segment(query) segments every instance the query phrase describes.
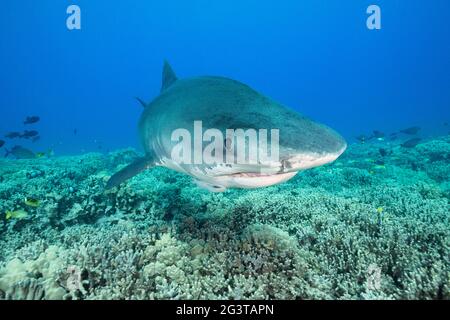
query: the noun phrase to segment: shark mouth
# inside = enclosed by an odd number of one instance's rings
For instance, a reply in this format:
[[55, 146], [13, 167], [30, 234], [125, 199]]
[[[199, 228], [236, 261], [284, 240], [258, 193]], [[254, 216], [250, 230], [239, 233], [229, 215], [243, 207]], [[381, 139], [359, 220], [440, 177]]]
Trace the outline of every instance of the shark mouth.
[[277, 172], [266, 171], [262, 170], [262, 172], [239, 172], [227, 175], [234, 185], [243, 188], [256, 188], [274, 185], [282, 183], [294, 177], [298, 172], [323, 165], [334, 161], [344, 152], [345, 147], [336, 153], [316, 154], [309, 154], [297, 155], [286, 160], [282, 160]]
[[273, 174], [257, 172], [238, 172], [240, 173], [236, 173], [229, 175], [230, 177], [241, 178], [254, 178], [267, 177], [275, 175], [279, 175], [277, 174]]
[[282, 183], [290, 179], [296, 175], [297, 171], [292, 172], [282, 173], [273, 174], [263, 173], [239, 173], [230, 175], [228, 178], [234, 187], [246, 188], [250, 189], [255, 188], [270, 186]]
[[[259, 172], [245, 172], [245, 171], [229, 174], [228, 176], [236, 178], [259, 178], [270, 177], [274, 176], [281, 175], [288, 173], [301, 171], [309, 169], [333, 162], [341, 155], [343, 151], [333, 154], [328, 154], [322, 155], [314, 154], [298, 155], [294, 157], [289, 158], [289, 160], [282, 160], [280, 166], [275, 167], [271, 167], [272, 170], [264, 168]], [[276, 172], [274, 172], [274, 168], [278, 168]], [[264, 169], [268, 171], [264, 172]]]

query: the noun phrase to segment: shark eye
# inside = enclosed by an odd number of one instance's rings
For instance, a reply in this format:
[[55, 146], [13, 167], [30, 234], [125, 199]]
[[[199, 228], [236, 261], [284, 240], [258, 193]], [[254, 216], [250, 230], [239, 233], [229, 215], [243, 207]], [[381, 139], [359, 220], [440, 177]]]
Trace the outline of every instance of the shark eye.
[[224, 148], [229, 151], [231, 151], [233, 146], [232, 143], [232, 139], [228, 138], [227, 137], [224, 141]]
[[225, 138], [223, 142], [223, 149], [225, 154], [228, 154], [235, 153], [235, 149], [233, 139], [229, 138]]

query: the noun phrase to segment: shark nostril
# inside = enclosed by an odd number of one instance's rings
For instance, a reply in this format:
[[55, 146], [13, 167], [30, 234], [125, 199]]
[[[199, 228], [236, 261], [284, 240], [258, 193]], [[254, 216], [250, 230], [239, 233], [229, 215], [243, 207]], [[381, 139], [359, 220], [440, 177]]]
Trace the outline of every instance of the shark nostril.
[[292, 168], [292, 166], [291, 162], [287, 161], [289, 160], [283, 159], [281, 162], [282, 167], [282, 171], [287, 171]]

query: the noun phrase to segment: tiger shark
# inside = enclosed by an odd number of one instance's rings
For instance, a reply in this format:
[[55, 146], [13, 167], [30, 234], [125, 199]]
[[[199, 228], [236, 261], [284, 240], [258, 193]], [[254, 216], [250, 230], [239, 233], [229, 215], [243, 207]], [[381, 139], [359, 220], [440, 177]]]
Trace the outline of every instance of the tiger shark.
[[[263, 95], [241, 82], [224, 77], [206, 76], [178, 79], [169, 63], [164, 61], [161, 92], [150, 104], [138, 99], [144, 108], [138, 126], [140, 139], [146, 154], [113, 175], [107, 183], [106, 188], [110, 189], [145, 170], [157, 166], [165, 167], [191, 176], [199, 186], [214, 192], [221, 192], [231, 188], [256, 188], [274, 185], [287, 181], [301, 171], [333, 162], [345, 151], [347, 145], [344, 139], [332, 129], [322, 124], [315, 122], [295, 111]], [[229, 136], [229, 129], [255, 130], [270, 129], [272, 139], [263, 143], [277, 157], [272, 157], [267, 161], [239, 162], [233, 161], [217, 162], [188, 161], [174, 157], [174, 150], [182, 140], [190, 141], [191, 137], [199, 134], [198, 123], [205, 128], [213, 128], [216, 137], [200, 141], [201, 148], [215, 140], [214, 144], [217, 148], [212, 155], [236, 155], [233, 136]], [[198, 156], [198, 136], [193, 144], [189, 144], [188, 150], [182, 150], [181, 154]], [[184, 134], [182, 139], [174, 139], [174, 133], [178, 131]], [[244, 139], [244, 150], [250, 150], [249, 139]], [[217, 133], [224, 133], [227, 139], [218, 138]], [[262, 149], [257, 145], [258, 153]]]

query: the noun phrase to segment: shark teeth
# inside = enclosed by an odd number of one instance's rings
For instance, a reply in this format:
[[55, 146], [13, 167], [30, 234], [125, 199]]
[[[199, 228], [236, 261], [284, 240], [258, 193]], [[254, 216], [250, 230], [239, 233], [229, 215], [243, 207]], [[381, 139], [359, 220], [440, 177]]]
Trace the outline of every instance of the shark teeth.
[[255, 172], [239, 172], [241, 173], [237, 173], [230, 175], [233, 177], [250, 177], [248, 178], [255, 177], [266, 177], [274, 175], [272, 174], [263, 173]]

